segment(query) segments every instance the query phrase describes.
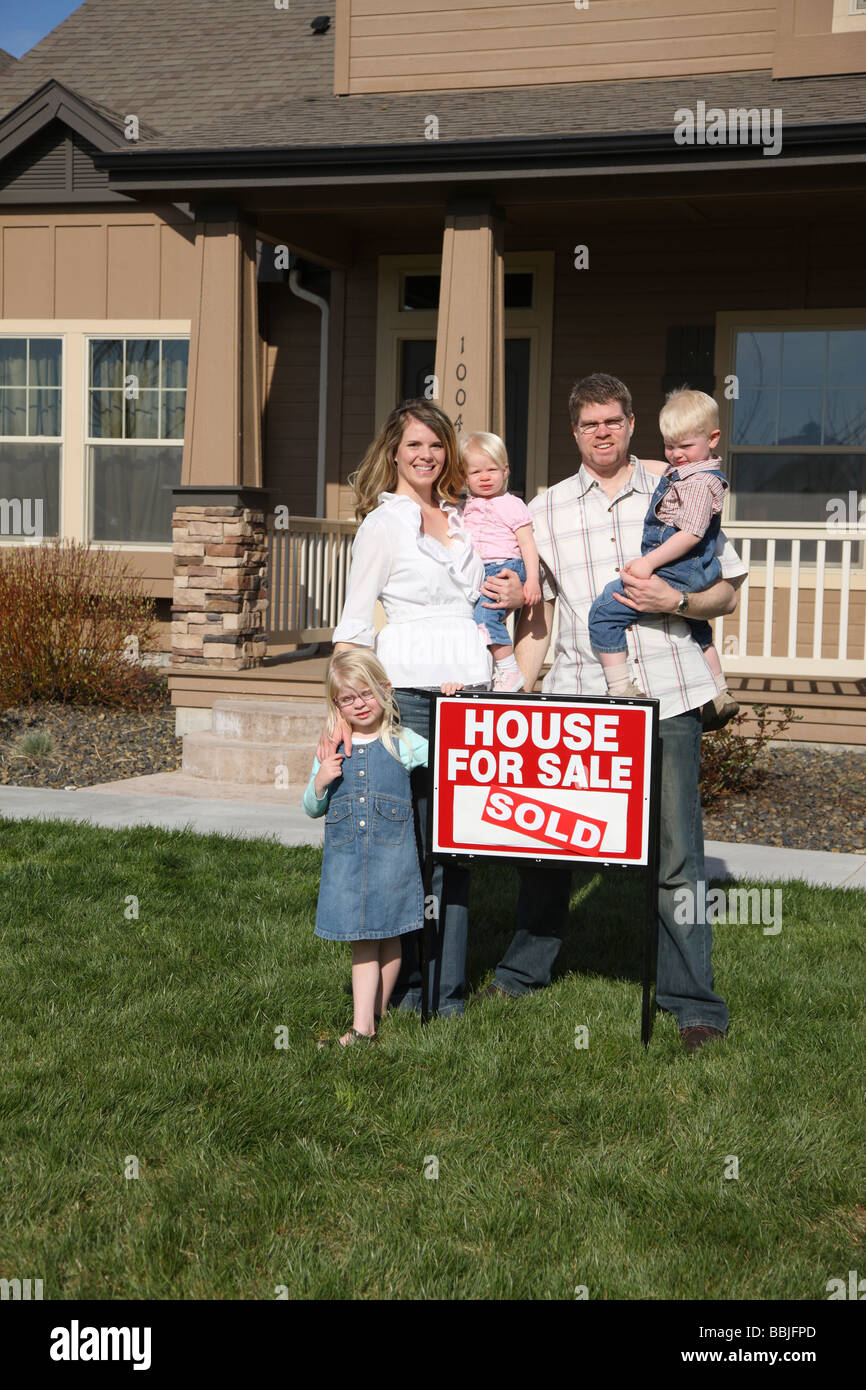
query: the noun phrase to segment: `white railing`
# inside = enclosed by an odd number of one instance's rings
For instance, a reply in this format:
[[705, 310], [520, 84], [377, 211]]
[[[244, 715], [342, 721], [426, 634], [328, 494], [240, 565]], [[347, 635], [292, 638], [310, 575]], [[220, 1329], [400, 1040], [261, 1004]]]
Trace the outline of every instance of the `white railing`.
[[[714, 638], [726, 671], [732, 673], [805, 677], [866, 678], [866, 572], [863, 568], [863, 550], [866, 534], [853, 527], [833, 532], [822, 525], [788, 526], [730, 522], [723, 529], [750, 572], [739, 591], [739, 604], [735, 615], [715, 619]], [[751, 556], [758, 541], [766, 546], [765, 557], [755, 565]], [[804, 545], [814, 546], [815, 557], [803, 560]], [[778, 556], [779, 542], [790, 545], [790, 555]], [[828, 564], [828, 546], [832, 546], [840, 558]], [[838, 630], [830, 640], [825, 629], [832, 623]], [[812, 603], [811, 619], [803, 620], [803, 610]], [[753, 602], [752, 595], [755, 589], [763, 590], [762, 598]]]
[[[824, 526], [766, 526], [759, 523], [728, 522], [723, 529], [751, 572], [740, 588], [737, 613], [714, 620], [714, 637], [727, 672], [741, 674], [866, 679], [866, 570], [862, 567], [866, 533], [828, 532]], [[273, 514], [268, 517], [269, 607], [267, 634], [269, 642], [304, 643], [330, 640], [342, 612], [356, 523], [294, 516], [285, 529], [275, 527]], [[756, 565], [751, 556], [757, 541], [766, 545], [766, 557]], [[839, 562], [827, 563], [827, 545], [841, 546]], [[829, 617], [839, 630], [831, 643], [824, 632]], [[815, 544], [815, 560], [801, 558], [805, 543]], [[779, 542], [790, 543], [790, 557], [778, 557]], [[813, 602], [811, 618], [804, 623], [801, 613]], [[754, 590], [763, 590], [763, 598], [753, 599]]]
[[267, 517], [269, 609], [266, 630], [269, 643], [308, 643], [329, 640], [338, 622], [343, 607], [351, 556], [351, 546], [357, 527], [353, 522], [291, 516], [286, 527], [275, 525], [274, 514]]

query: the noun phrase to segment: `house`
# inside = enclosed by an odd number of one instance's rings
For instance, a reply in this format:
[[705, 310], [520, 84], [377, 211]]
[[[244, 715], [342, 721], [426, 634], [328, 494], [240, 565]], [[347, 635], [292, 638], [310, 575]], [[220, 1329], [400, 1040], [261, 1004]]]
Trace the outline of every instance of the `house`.
[[621, 375], [635, 395], [637, 453], [659, 456], [657, 413], [666, 389], [686, 382], [718, 396], [730, 493], [725, 529], [751, 566], [737, 615], [717, 623], [717, 640], [740, 700], [799, 706], [799, 739], [866, 745], [866, 191], [866, 0], [537, 0], [530, 4], [405, 0], [152, 0], [146, 5], [88, 0], [18, 62], [0, 63], [0, 497], [43, 500], [43, 533], [88, 538], [126, 552], [172, 626], [172, 691], [181, 730], [203, 724], [219, 695], [298, 698], [318, 693], [321, 659], [304, 659], [304, 645], [327, 640], [339, 613], [353, 527], [349, 475], [386, 412], [403, 396], [435, 393], [459, 423], [504, 433], [514, 462], [513, 485], [530, 496], [575, 469], [566, 403], [572, 381], [594, 369]]

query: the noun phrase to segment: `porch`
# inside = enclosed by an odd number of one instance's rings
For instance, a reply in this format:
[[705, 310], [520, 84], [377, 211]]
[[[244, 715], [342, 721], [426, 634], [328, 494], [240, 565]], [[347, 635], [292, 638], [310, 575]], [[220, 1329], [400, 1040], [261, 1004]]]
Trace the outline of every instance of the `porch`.
[[[724, 530], [750, 570], [735, 615], [715, 620], [715, 639], [733, 692], [742, 705], [794, 706], [801, 719], [787, 733], [789, 740], [866, 746], [866, 578], [858, 567], [863, 541], [856, 535], [818, 534], [815, 527], [762, 527], [729, 521]], [[266, 651], [259, 665], [234, 671], [206, 664], [188, 668], [166, 667], [179, 733], [210, 728], [213, 701], [229, 697], [323, 704], [322, 690], [332, 635], [342, 609], [351, 560], [354, 523], [296, 516], [281, 527], [279, 513], [267, 513], [267, 565], [269, 597]]]

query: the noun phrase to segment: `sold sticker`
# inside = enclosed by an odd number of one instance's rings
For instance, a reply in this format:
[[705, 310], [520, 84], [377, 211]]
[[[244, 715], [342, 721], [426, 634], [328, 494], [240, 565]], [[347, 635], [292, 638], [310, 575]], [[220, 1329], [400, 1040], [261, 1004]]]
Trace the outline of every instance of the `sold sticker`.
[[567, 846], [578, 853], [596, 850], [601, 843], [608, 825], [607, 821], [581, 816], [562, 807], [556, 808], [521, 794], [515, 794], [498, 787], [490, 789], [482, 814], [482, 820], [495, 825], [509, 825], [545, 843], [561, 848]]

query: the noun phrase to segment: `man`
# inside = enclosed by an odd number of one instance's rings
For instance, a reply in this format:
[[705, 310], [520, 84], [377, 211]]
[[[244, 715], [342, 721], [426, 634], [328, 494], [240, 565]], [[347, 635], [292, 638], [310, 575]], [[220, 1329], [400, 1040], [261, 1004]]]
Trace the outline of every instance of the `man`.
[[[706, 620], [736, 610], [736, 590], [747, 572], [729, 543], [718, 543], [723, 578], [705, 591], [684, 595], [654, 574], [643, 580], [625, 573], [624, 566], [640, 552], [643, 521], [657, 480], [628, 450], [635, 424], [630, 393], [621, 380], [598, 373], [577, 382], [569, 399], [570, 420], [582, 463], [577, 473], [529, 502], [541, 562], [543, 603], [520, 614], [514, 648], [529, 691], [534, 687], [549, 646], [555, 603], [559, 603], [559, 624], [552, 667], [543, 684], [545, 694], [606, 695], [603, 669], [589, 642], [587, 619], [591, 603], [609, 581], [621, 577], [628, 607], [653, 616], [628, 630], [629, 649], [644, 693], [659, 700], [662, 755], [660, 828], [659, 933], [656, 997], [658, 1005], [676, 1016], [684, 1046], [692, 1052], [727, 1033], [728, 1010], [713, 988], [710, 927], [707, 923], [681, 924], [675, 920], [676, 892], [686, 887], [698, 902], [696, 884], [705, 878], [699, 789], [701, 707], [716, 694], [715, 680], [681, 613]], [[485, 994], [517, 997], [548, 985], [568, 918], [571, 873], [560, 868], [521, 866], [517, 930]], [[510, 580], [499, 580], [504, 598], [511, 599]]]

